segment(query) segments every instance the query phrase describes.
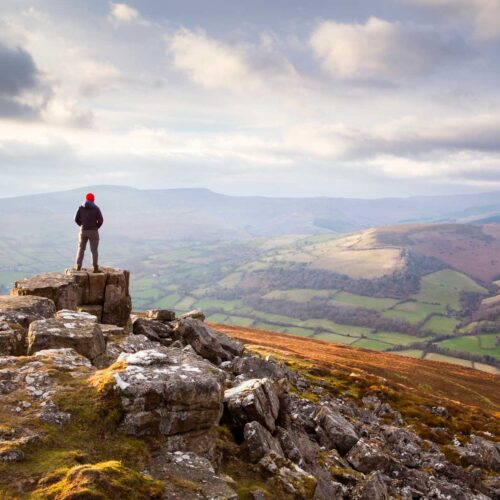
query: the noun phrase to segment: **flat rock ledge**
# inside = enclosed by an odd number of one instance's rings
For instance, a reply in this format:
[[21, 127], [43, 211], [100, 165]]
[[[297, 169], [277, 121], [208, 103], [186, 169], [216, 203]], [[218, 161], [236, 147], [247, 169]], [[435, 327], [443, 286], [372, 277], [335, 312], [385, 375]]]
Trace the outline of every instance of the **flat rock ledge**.
[[111, 324], [125, 327], [128, 323], [132, 307], [129, 289], [130, 273], [126, 270], [107, 268], [101, 268], [102, 273], [94, 273], [87, 270], [77, 271], [73, 269], [68, 269], [63, 273], [47, 273], [24, 279], [16, 282], [14, 287], [11, 291], [11, 296], [29, 296], [44, 297], [53, 301], [57, 310], [69, 310], [83, 312], [96, 316], [99, 323]]

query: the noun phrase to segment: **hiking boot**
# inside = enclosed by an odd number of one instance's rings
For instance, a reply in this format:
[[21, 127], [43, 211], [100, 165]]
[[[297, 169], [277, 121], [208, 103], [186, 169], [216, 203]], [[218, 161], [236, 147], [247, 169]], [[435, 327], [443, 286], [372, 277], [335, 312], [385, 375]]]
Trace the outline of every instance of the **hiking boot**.
[[101, 271], [98, 266], [94, 266], [93, 273], [101, 273]]

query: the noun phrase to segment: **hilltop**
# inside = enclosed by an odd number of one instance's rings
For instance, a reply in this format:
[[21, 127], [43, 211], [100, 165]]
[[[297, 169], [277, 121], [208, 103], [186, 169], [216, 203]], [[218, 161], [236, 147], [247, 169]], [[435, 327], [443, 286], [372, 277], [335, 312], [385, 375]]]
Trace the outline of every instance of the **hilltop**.
[[[353, 232], [368, 228], [397, 224], [441, 222], [470, 222], [488, 218], [493, 219], [500, 214], [499, 192], [476, 194], [399, 198], [364, 199], [323, 197], [301, 198], [246, 196], [230, 196], [203, 189], [170, 189], [144, 190], [119, 186], [87, 186], [73, 190], [0, 199], [0, 225], [11, 238], [38, 234], [38, 227], [44, 227], [52, 234], [72, 230], [72, 218], [77, 206], [88, 191], [95, 192], [100, 206], [107, 215], [108, 233], [110, 237], [124, 237], [136, 240], [147, 238], [173, 240], [192, 238], [199, 240], [231, 239], [244, 237], [344, 233]], [[121, 223], [125, 217], [128, 224]]]
[[0, 296], [0, 498], [64, 498], [211, 499], [370, 500], [419, 497], [496, 499], [500, 494], [500, 454], [497, 386], [500, 377], [450, 366], [444, 377], [436, 363], [412, 360], [261, 331], [208, 325], [199, 309], [180, 316], [168, 309], [130, 315], [129, 271], [106, 268], [99, 275], [86, 270], [44, 274], [17, 282], [9, 296]]

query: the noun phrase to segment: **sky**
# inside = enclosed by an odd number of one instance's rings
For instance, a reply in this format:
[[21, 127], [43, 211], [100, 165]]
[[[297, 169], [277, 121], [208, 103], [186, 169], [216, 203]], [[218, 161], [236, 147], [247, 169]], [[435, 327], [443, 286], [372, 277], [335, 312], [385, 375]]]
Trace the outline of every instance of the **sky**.
[[476, 192], [500, 190], [500, 0], [133, 0], [123, 3], [95, 0], [0, 0], [0, 197], [62, 190], [88, 185], [109, 184], [148, 188], [203, 187], [232, 195], [377, 197]]

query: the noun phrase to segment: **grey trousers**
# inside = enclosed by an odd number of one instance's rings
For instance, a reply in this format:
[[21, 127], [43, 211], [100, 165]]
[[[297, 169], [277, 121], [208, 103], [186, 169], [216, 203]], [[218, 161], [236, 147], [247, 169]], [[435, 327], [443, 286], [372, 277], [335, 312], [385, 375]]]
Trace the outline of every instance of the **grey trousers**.
[[99, 238], [99, 234], [98, 230], [81, 230], [80, 232], [78, 249], [77, 258], [76, 262], [77, 266], [82, 266], [85, 252], [88, 240], [90, 243], [90, 247], [92, 255], [93, 262], [93, 266], [96, 267], [98, 266], [98, 254]]

